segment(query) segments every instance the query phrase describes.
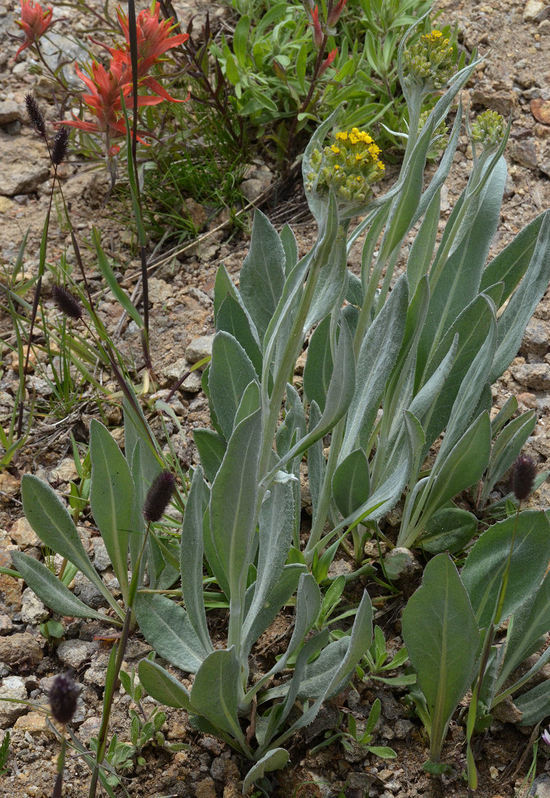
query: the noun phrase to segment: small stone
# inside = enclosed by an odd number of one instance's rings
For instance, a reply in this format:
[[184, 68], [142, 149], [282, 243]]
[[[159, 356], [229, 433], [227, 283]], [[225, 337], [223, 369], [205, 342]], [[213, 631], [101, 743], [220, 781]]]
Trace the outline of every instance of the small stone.
[[225, 778], [225, 760], [221, 757], [216, 757], [213, 761], [210, 769], [210, 773], [213, 778], [218, 781], [223, 781]]
[[403, 547], [396, 547], [385, 555], [384, 560], [385, 570], [390, 580], [411, 576], [422, 567], [420, 565], [410, 550]]
[[[21, 137], [11, 137], [0, 131], [0, 146], [2, 150], [3, 168], [0, 173], [0, 194], [11, 197], [21, 194], [27, 194], [35, 192], [41, 184], [48, 180], [50, 173], [49, 161], [46, 148], [43, 142]], [[24, 65], [24, 69], [28, 68]]]
[[68, 667], [78, 670], [83, 664], [91, 659], [93, 654], [97, 649], [97, 644], [90, 642], [78, 640], [67, 640], [61, 642], [57, 648], [57, 655], [61, 662]]
[[545, 125], [550, 125], [550, 100], [544, 100], [540, 98], [537, 98], [530, 101], [530, 109], [533, 116], [537, 121]]
[[12, 620], [9, 615], [1, 613], [0, 616], [0, 635], [5, 635], [10, 634], [13, 630], [13, 624]]
[[22, 597], [21, 614], [21, 619], [23, 623], [34, 624], [38, 624], [47, 619], [49, 615], [49, 611], [30, 587], [23, 591]]
[[0, 662], [3, 662], [10, 666], [17, 666], [20, 672], [27, 672], [36, 666], [42, 658], [42, 651], [35, 637], [29, 633], [18, 633], [7, 636], [0, 637]]
[[55, 736], [53, 731], [47, 721], [47, 716], [42, 713], [34, 711], [32, 711], [19, 717], [14, 725], [14, 729], [31, 734], [39, 734], [43, 733], [51, 736]]
[[530, 788], [527, 794], [528, 798], [550, 798], [550, 776], [544, 774], [535, 779]]
[[520, 392], [516, 397], [519, 405], [532, 409], [536, 409], [538, 405], [537, 402], [537, 398], [535, 394], [528, 392]]
[[97, 570], [101, 572], [105, 571], [111, 564], [110, 558], [104, 542], [102, 538], [98, 537], [93, 539], [92, 542], [94, 554], [93, 562]]
[[510, 367], [510, 371], [514, 379], [521, 385], [533, 390], [548, 390], [550, 387], [550, 364], [540, 363], [531, 364], [525, 363], [519, 365]]
[[185, 356], [188, 362], [192, 364], [212, 355], [212, 351], [213, 335], [208, 335], [206, 336], [201, 336], [191, 341], [185, 352]]
[[182, 390], [188, 393], [197, 393], [201, 391], [202, 387], [202, 379], [200, 371], [194, 371], [185, 379], [181, 386]]
[[547, 18], [550, 14], [550, 8], [544, 0], [527, 0], [523, 13], [523, 22], [539, 22]]
[[195, 794], [196, 798], [216, 798], [216, 793], [215, 784], [212, 778], [208, 777], [198, 782], [195, 787]]
[[395, 722], [394, 727], [394, 733], [396, 739], [406, 739], [410, 735], [414, 725], [411, 721], [404, 719], [400, 719]]
[[528, 168], [533, 169], [538, 168], [538, 157], [534, 141], [531, 139], [518, 141], [511, 145], [511, 152], [512, 156], [516, 162]]
[[549, 345], [550, 335], [550, 322], [534, 317], [529, 321], [525, 331], [521, 347], [521, 353], [534, 354], [538, 355], [542, 357], [547, 353]]
[[78, 477], [78, 473], [73, 458], [69, 458], [62, 459], [61, 463], [48, 474], [48, 481], [54, 485], [67, 482], [74, 480]]
[[149, 278], [149, 300], [154, 304], [159, 304], [161, 305], [171, 298], [173, 297], [174, 291], [173, 287], [164, 281], [158, 278]]
[[101, 724], [101, 717], [93, 716], [86, 719], [79, 727], [79, 739], [87, 745], [92, 737], [97, 737]]
[[[6, 574], [0, 574], [0, 611], [5, 612], [10, 611], [15, 613], [21, 610], [22, 581]], [[13, 565], [9, 550], [0, 549], [0, 566], [12, 569]]]
[[74, 581], [74, 593], [86, 604], [94, 609], [97, 609], [105, 603], [105, 598], [96, 586], [91, 583], [84, 575], [79, 572], [76, 575]]
[[5, 100], [0, 103], [0, 127], [16, 121], [21, 121], [23, 117], [20, 106], [14, 100]]
[[[27, 691], [23, 679], [17, 676], [8, 676], [2, 680], [0, 688], [0, 698], [4, 699], [11, 698], [21, 700], [27, 700]], [[28, 711], [28, 705], [1, 700], [0, 703], [0, 728], [7, 728], [13, 725], [17, 718]]]
[[9, 531], [10, 536], [13, 542], [19, 547], [25, 548], [31, 546], [40, 546], [40, 540], [25, 517], [21, 517], [14, 523]]

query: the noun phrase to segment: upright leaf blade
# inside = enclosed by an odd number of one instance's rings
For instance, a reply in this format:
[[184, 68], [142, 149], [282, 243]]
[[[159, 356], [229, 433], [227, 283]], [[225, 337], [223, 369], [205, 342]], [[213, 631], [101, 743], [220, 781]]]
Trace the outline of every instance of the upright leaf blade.
[[132, 529], [135, 501], [134, 485], [128, 464], [108, 430], [99, 422], [93, 418], [90, 429], [90, 445], [92, 468], [90, 502], [94, 519], [99, 529], [121, 588], [122, 594], [126, 597], [128, 586], [128, 536]]
[[244, 260], [240, 274], [240, 292], [244, 303], [254, 322], [261, 340], [263, 339], [265, 332], [281, 297], [285, 278], [285, 253], [277, 232], [263, 213], [256, 211], [255, 213], [249, 253]]
[[203, 522], [209, 498], [209, 492], [204, 480], [201, 469], [197, 468], [194, 473], [184, 515], [180, 547], [180, 567], [182, 591], [189, 619], [206, 652], [211, 651], [212, 646], [207, 626], [203, 595]]
[[409, 600], [403, 613], [402, 634], [411, 661], [418, 675], [418, 682], [425, 696], [431, 721], [431, 742], [430, 757], [435, 763], [439, 760], [442, 746], [450, 720], [454, 711], [470, 685], [478, 655], [479, 643], [479, 633], [468, 595], [452, 562], [446, 554], [440, 554], [430, 561], [425, 569], [422, 584]]

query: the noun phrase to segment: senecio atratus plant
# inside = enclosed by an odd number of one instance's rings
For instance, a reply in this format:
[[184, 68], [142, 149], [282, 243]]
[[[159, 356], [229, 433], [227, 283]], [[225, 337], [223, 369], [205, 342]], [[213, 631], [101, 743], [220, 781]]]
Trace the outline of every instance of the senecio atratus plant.
[[[542, 213], [486, 266], [490, 244], [496, 229], [506, 177], [504, 150], [508, 130], [500, 117], [486, 112], [472, 127], [474, 161], [471, 174], [437, 244], [441, 188], [451, 167], [462, 123], [460, 105], [438, 168], [424, 187], [425, 160], [456, 97], [476, 67], [473, 62], [451, 77], [453, 46], [435, 30], [423, 36], [412, 53], [402, 43], [398, 64], [410, 122], [404, 161], [397, 182], [385, 195], [373, 200], [370, 183], [384, 171], [379, 148], [366, 131], [337, 129], [337, 112], [318, 128], [303, 157], [305, 194], [320, 231], [312, 250], [299, 260], [295, 237], [287, 225], [279, 235], [263, 214], [256, 213], [249, 253], [243, 262], [238, 291], [222, 266], [217, 275], [214, 301], [216, 329], [211, 364], [202, 381], [210, 404], [213, 429], [194, 432], [201, 463], [194, 471], [181, 533], [180, 573], [185, 608], [162, 594], [138, 589], [133, 606], [140, 629], [159, 655], [195, 678], [190, 690], [153, 659], [141, 661], [138, 676], [150, 694], [166, 705], [187, 709], [196, 727], [221, 738], [254, 763], [243, 783], [244, 791], [264, 774], [287, 763], [287, 738], [314, 719], [323, 701], [344, 686], [372, 639], [372, 606], [365, 592], [349, 634], [333, 640], [318, 621], [321, 605], [319, 586], [342, 538], [351, 533], [358, 546], [405, 494], [398, 546], [420, 545], [431, 530], [443, 527], [448, 537], [475, 533], [451, 499], [478, 481], [494, 484], [514, 460], [534, 423], [533, 415], [490, 423], [491, 385], [516, 354], [526, 325], [550, 278], [550, 216]], [[250, 669], [250, 657], [256, 642], [285, 605], [295, 602], [294, 628], [286, 651], [265, 674]], [[230, 603], [226, 647], [215, 649], [207, 625], [203, 588], [203, 558]], [[135, 495], [145, 495], [142, 445], [135, 434], [126, 443], [126, 467]], [[313, 515], [311, 532], [303, 543], [300, 534], [300, 467], [306, 454]], [[348, 249], [365, 232], [359, 276], [347, 268]], [[404, 238], [414, 226], [418, 227], [403, 273], [395, 274]], [[420, 121], [423, 98], [450, 81], [423, 125]], [[302, 395], [292, 384], [296, 361], [308, 340]], [[443, 431], [444, 439], [430, 468], [424, 465], [427, 452]], [[330, 446], [326, 457], [323, 438], [330, 433]], [[364, 219], [353, 228], [350, 220], [360, 214]], [[94, 430], [105, 452], [102, 429]]]
[[[278, 234], [262, 213], [255, 216], [250, 249], [241, 269], [238, 291], [222, 266], [216, 278], [214, 303], [216, 328], [211, 364], [204, 380], [214, 429], [194, 433], [202, 464], [194, 473], [182, 530], [181, 569], [185, 610], [162, 596], [143, 593], [136, 598], [137, 622], [158, 653], [185, 671], [196, 672], [190, 692], [156, 662], [143, 660], [139, 673], [145, 688], [162, 702], [188, 709], [197, 727], [220, 736], [256, 763], [245, 780], [245, 788], [262, 774], [286, 762], [285, 740], [313, 719], [323, 700], [341, 688], [372, 639], [371, 604], [364, 594], [350, 635], [329, 643], [326, 629], [307, 637], [321, 606], [318, 585], [342, 536], [364, 523], [373, 527], [406, 494], [398, 545], [410, 546], [421, 540], [438, 514], [447, 513], [447, 531], [464, 527], [464, 518], [453, 517], [452, 498], [484, 477], [495, 482], [512, 462], [534, 423], [532, 412], [501, 441], [490, 422], [491, 384], [515, 357], [524, 329], [550, 277], [550, 217], [545, 213], [531, 223], [502, 253], [485, 265], [497, 223], [507, 173], [503, 153], [508, 131], [501, 117], [486, 111], [472, 126], [474, 161], [470, 178], [449, 219], [440, 243], [436, 245], [441, 187], [451, 166], [463, 118], [459, 107], [441, 163], [424, 189], [425, 157], [456, 96], [474, 70], [474, 62], [457, 73], [419, 130], [420, 105], [452, 61], [451, 46], [435, 32], [424, 35], [412, 56], [402, 49], [400, 63], [408, 62], [409, 74], [401, 76], [411, 124], [403, 165], [394, 188], [374, 201], [369, 186], [383, 169], [377, 146], [367, 132], [337, 130], [335, 114], [317, 130], [302, 159], [306, 195], [320, 232], [311, 251], [299, 260], [296, 242], [288, 225]], [[267, 673], [251, 678], [249, 657], [256, 640], [296, 591], [295, 623], [288, 649]], [[214, 650], [206, 622], [202, 589], [203, 556], [230, 602], [227, 647]], [[300, 538], [300, 465], [306, 452], [313, 514], [311, 533], [303, 547]], [[360, 277], [347, 270], [348, 248], [366, 230]], [[404, 274], [394, 276], [403, 238], [419, 222]], [[291, 383], [296, 361], [309, 337], [302, 396]], [[427, 451], [444, 430], [444, 438], [431, 469], [423, 471]], [[294, 672], [273, 688], [270, 681], [281, 678], [291, 657], [296, 659]], [[324, 455], [323, 436], [332, 433], [328, 457]], [[351, 218], [360, 214], [366, 218], [351, 232]], [[299, 697], [303, 714], [290, 716]]]

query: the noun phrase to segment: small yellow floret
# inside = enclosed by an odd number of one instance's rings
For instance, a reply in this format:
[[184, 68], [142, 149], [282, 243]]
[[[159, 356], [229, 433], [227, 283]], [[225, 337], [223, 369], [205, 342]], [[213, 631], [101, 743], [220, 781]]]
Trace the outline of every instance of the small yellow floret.
[[440, 38], [441, 38], [443, 34], [440, 30], [435, 29], [430, 32], [431, 33], [425, 34], [424, 33], [423, 38], [428, 41], [435, 41]]
[[345, 132], [341, 131], [343, 132], [338, 132], [335, 134], [335, 138], [340, 140], [345, 141], [348, 139], [348, 135], [347, 132]]
[[340, 149], [339, 147], [335, 145], [331, 145], [330, 149], [331, 149], [334, 154], [338, 154], [340, 153]]

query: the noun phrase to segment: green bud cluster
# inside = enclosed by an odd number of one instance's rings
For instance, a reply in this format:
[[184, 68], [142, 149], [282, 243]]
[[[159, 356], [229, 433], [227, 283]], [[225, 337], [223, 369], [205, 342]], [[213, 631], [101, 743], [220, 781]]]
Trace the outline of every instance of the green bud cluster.
[[486, 110], [478, 115], [471, 128], [472, 139], [477, 142], [488, 148], [496, 147], [502, 140], [506, 132], [506, 123], [503, 117], [498, 112], [491, 110]]
[[415, 81], [424, 85], [426, 89], [435, 90], [442, 88], [453, 74], [455, 70], [455, 48], [449, 38], [445, 37], [440, 30], [434, 29], [430, 33], [422, 35], [418, 41], [405, 50], [404, 57], [404, 66], [406, 74]]
[[[432, 139], [427, 155], [428, 159], [433, 159], [438, 158], [441, 153], [445, 150], [448, 144], [448, 128], [444, 120], [444, 118], [433, 132]], [[418, 128], [419, 133], [424, 126], [431, 112], [431, 109], [426, 109], [420, 114]]]
[[363, 204], [368, 201], [371, 193], [371, 184], [384, 173], [385, 166], [378, 156], [381, 150], [370, 135], [365, 131], [354, 128], [350, 132], [340, 131], [334, 135], [334, 143], [321, 151], [317, 149], [313, 151], [310, 162], [312, 169], [307, 176], [307, 190], [313, 189], [322, 194], [333, 188], [338, 199], [356, 204]]

